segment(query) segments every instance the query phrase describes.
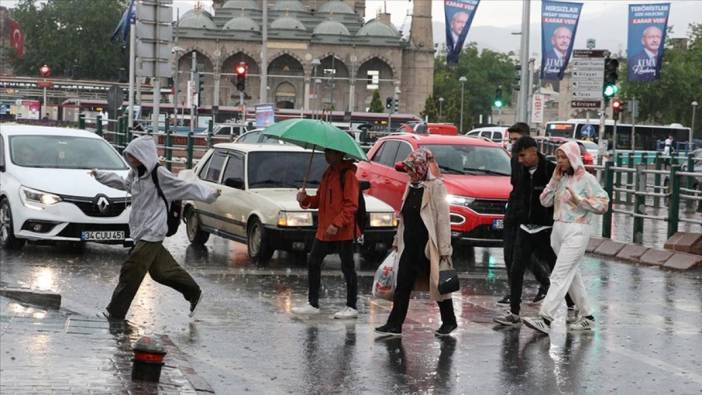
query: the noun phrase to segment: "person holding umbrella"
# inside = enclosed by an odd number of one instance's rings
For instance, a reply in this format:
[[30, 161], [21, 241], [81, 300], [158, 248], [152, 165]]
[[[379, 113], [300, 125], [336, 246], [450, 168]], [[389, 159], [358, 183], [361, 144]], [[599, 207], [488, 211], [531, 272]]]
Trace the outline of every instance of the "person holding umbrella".
[[357, 318], [358, 314], [356, 303], [357, 299], [357, 276], [355, 271], [353, 255], [353, 243], [357, 233], [355, 214], [358, 207], [359, 186], [355, 175], [356, 167], [351, 160], [344, 160], [344, 153], [331, 149], [325, 149], [325, 158], [329, 166], [324, 173], [318, 189], [316, 195], [309, 196], [303, 186], [296, 196], [301, 208], [306, 209], [313, 208], [318, 209], [318, 225], [308, 262], [308, 305], [292, 308], [293, 313], [303, 315], [319, 314], [319, 293], [321, 278], [321, 268], [324, 258], [331, 253], [338, 253], [341, 259], [341, 266], [347, 288], [347, 299], [345, 308], [334, 314], [334, 318], [341, 319]]

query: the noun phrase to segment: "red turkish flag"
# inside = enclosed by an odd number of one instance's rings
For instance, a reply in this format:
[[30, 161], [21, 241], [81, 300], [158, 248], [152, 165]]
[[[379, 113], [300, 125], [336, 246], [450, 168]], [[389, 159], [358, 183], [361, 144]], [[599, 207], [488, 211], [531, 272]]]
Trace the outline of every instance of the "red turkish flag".
[[24, 54], [24, 40], [22, 32], [19, 23], [13, 20], [10, 20], [9, 24], [10, 30], [9, 28], [10, 36], [10, 46], [15, 49], [17, 58], [22, 58]]

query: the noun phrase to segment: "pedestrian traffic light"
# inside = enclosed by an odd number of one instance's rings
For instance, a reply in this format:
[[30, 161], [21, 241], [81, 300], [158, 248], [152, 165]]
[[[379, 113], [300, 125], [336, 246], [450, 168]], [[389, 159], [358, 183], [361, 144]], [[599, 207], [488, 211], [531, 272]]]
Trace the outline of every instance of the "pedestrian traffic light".
[[391, 110], [393, 106], [393, 98], [391, 97], [387, 97], [386, 100], [386, 109]]
[[499, 108], [503, 107], [504, 104], [502, 96], [502, 89], [500, 85], [496, 90], [495, 96], [494, 103], [493, 102], [494, 107]]
[[622, 101], [618, 99], [614, 99], [612, 102], [612, 116], [614, 120], [618, 120], [623, 107]]
[[606, 102], [613, 97], [618, 93], [619, 89], [617, 85], [618, 73], [618, 69], [619, 63], [616, 59], [610, 58], [606, 58], [605, 61], [604, 79], [603, 94]]
[[239, 62], [235, 68], [236, 80], [236, 86], [238, 91], [243, 92], [245, 91], [246, 79], [248, 68], [247, 63], [243, 62]]

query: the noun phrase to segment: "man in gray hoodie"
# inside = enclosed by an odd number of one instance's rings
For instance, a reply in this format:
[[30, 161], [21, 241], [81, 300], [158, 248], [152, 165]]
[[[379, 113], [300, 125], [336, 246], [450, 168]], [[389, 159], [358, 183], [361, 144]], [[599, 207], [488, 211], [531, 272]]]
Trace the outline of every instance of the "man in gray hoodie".
[[168, 230], [167, 221], [168, 211], [163, 199], [159, 195], [151, 173], [156, 170], [160, 187], [170, 205], [173, 200], [198, 200], [210, 203], [216, 200], [221, 192], [202, 184], [187, 182], [178, 178], [162, 166], [158, 166], [158, 156], [155, 143], [150, 135], [133, 139], [124, 150], [124, 155], [131, 169], [125, 179], [114, 173], [94, 170], [89, 173], [99, 182], [113, 188], [128, 191], [131, 195], [131, 210], [129, 220], [130, 234], [135, 243], [126, 261], [121, 268], [119, 282], [106, 309], [106, 315], [108, 319], [120, 320], [124, 319], [146, 273], [150, 274], [153, 280], [181, 292], [190, 305], [191, 317], [200, 300], [201, 289], [189, 274], [178, 264], [162, 244]]

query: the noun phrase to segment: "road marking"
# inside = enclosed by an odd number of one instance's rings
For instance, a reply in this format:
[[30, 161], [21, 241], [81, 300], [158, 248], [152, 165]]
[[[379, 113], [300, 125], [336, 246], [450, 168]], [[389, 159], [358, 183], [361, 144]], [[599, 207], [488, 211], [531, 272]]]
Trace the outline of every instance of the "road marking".
[[658, 359], [650, 357], [644, 354], [615, 345], [607, 347], [609, 350], [629, 358], [636, 361], [642, 362], [648, 365], [670, 373], [693, 381], [699, 384], [702, 384], [702, 375], [696, 374], [682, 368]]

